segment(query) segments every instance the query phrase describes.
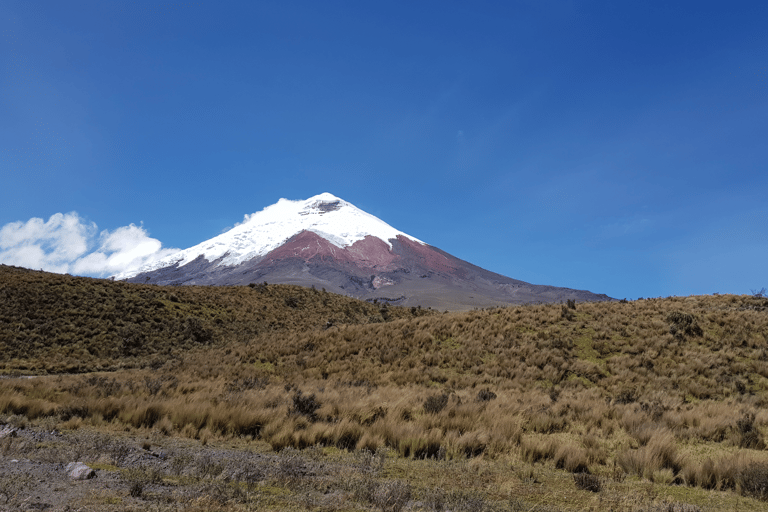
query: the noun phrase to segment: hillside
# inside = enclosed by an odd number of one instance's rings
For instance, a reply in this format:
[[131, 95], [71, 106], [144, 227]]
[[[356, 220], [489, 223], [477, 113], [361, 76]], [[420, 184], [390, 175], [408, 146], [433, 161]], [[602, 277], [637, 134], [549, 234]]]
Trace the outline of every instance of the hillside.
[[[164, 287], [75, 278], [3, 267], [0, 288], [0, 332], [5, 346], [0, 361], [6, 373], [112, 369], [120, 371], [0, 381], [0, 422], [75, 432], [123, 432], [175, 450], [181, 441], [285, 455], [261, 476], [268, 487], [249, 487], [243, 502], [234, 498], [234, 488], [219, 489], [222, 510], [248, 510], [253, 499], [270, 508], [377, 509], [394, 510], [376, 500], [377, 492], [407, 488], [424, 510], [443, 510], [434, 500], [453, 500], [455, 510], [570, 510], [683, 511], [764, 509], [768, 485], [768, 412], [768, 298], [727, 295], [661, 298], [632, 301], [532, 305], [448, 313], [374, 305], [319, 291], [288, 286], [202, 287]], [[156, 470], [157, 497], [174, 485], [194, 485], [204, 496], [212, 497], [206, 474], [180, 482], [167, 464]], [[382, 454], [371, 471], [356, 463], [366, 454]], [[142, 332], [141, 345], [126, 343], [128, 332]], [[323, 505], [327, 493], [338, 493], [339, 504]], [[232, 485], [248, 480], [233, 467]], [[325, 468], [341, 462], [336, 479]], [[292, 463], [304, 471], [287, 478]], [[29, 454], [9, 443], [8, 453]]]
[[268, 332], [293, 331], [312, 332], [334, 325], [373, 323], [400, 318], [431, 314], [429, 310], [382, 307], [339, 295], [297, 286], [256, 284], [237, 287], [211, 287], [203, 286], [167, 287], [134, 284], [48, 273], [0, 265], [0, 363], [6, 372], [43, 373], [80, 372], [152, 365], [156, 367], [168, 359], [178, 357], [192, 349], [248, 341]]

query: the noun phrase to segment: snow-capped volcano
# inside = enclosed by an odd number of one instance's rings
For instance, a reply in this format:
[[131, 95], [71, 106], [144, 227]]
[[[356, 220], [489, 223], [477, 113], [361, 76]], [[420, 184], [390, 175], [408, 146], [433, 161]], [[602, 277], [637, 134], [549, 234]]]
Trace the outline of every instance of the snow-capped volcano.
[[348, 247], [370, 236], [381, 240], [391, 249], [391, 240], [401, 236], [423, 245], [420, 240], [397, 230], [376, 217], [329, 193], [323, 193], [304, 200], [293, 200], [283, 199], [259, 212], [245, 216], [244, 221], [223, 234], [146, 266], [117, 275], [115, 279], [125, 279], [166, 267], [177, 265], [181, 268], [201, 257], [217, 266], [234, 266], [266, 255], [286, 242], [292, 237], [304, 231], [314, 233], [340, 249]]
[[115, 276], [132, 282], [171, 285], [239, 285], [261, 282], [314, 286], [368, 300], [376, 299], [396, 304], [429, 306], [444, 309], [464, 309], [510, 303], [574, 300], [609, 300], [607, 296], [584, 291], [530, 284], [487, 271], [442, 251], [396, 229], [376, 217], [329, 193], [324, 193], [305, 200], [296, 201], [283, 199], [259, 212], [245, 216], [244, 221], [223, 234], [172, 255], [151, 265]]

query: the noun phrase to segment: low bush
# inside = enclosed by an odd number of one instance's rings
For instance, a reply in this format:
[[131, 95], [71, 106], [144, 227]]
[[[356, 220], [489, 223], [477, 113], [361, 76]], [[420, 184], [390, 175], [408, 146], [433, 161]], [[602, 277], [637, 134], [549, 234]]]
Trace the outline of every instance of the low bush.
[[292, 397], [293, 406], [291, 410], [291, 413], [303, 415], [312, 420], [316, 420], [316, 411], [322, 406], [317, 400], [315, 394], [309, 395], [304, 395], [301, 391], [297, 391]]
[[486, 503], [484, 498], [478, 492], [456, 490], [450, 493], [447, 498], [447, 505], [446, 509], [454, 512], [481, 512], [485, 509]]
[[430, 414], [436, 414], [442, 411], [446, 407], [448, 403], [449, 395], [447, 394], [431, 395], [425, 400], [423, 408], [425, 413]]
[[479, 402], [487, 402], [497, 398], [497, 396], [494, 392], [487, 388], [484, 388], [478, 392], [476, 400]]
[[674, 311], [667, 316], [667, 320], [670, 324], [669, 333], [679, 338], [685, 336], [703, 336], [703, 331], [697, 322], [694, 316], [690, 314], [678, 311]]
[[374, 505], [384, 512], [399, 512], [404, 508], [411, 496], [411, 488], [410, 484], [401, 480], [390, 480], [378, 484], [373, 492], [372, 501]]
[[591, 492], [600, 492], [602, 489], [602, 483], [600, 477], [587, 473], [574, 473], [573, 478], [577, 489], [590, 491]]
[[743, 469], [738, 478], [742, 494], [764, 501], [768, 501], [768, 462], [753, 462]]

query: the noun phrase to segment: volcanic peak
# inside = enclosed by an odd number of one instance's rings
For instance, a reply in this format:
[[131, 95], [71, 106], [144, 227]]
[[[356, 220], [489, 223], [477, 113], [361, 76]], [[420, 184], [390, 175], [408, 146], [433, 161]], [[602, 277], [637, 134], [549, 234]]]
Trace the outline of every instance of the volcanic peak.
[[247, 261], [263, 258], [289, 240], [302, 232], [312, 232], [339, 248], [346, 248], [369, 237], [380, 239], [391, 250], [393, 240], [401, 236], [423, 246], [421, 241], [394, 228], [376, 217], [329, 193], [323, 193], [304, 200], [293, 200], [283, 199], [259, 212], [244, 216], [243, 221], [225, 233], [149, 265], [117, 275], [116, 279], [124, 279], [170, 266], [182, 267], [202, 257], [209, 262], [216, 262], [216, 266], [235, 266]]

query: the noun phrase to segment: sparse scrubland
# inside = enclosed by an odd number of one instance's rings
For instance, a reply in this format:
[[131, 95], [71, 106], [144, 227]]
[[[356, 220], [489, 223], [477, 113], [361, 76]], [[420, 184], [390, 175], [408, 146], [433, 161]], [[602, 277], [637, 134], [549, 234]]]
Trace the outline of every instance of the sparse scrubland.
[[[456, 313], [380, 306], [316, 290], [276, 285], [216, 288], [133, 285], [0, 267], [0, 373], [0, 421], [29, 432], [61, 431], [60, 438], [31, 442], [22, 435], [0, 439], [2, 458], [55, 461], [78, 456], [118, 483], [79, 500], [84, 509], [278, 510], [299, 509], [336, 510], [600, 510], [653, 511], [764, 510], [768, 505], [768, 410], [768, 298], [722, 295], [595, 303], [524, 305]], [[0, 507], [21, 497], [10, 497], [8, 475], [0, 474]], [[141, 458], [140, 453], [163, 449], [165, 457]]]

